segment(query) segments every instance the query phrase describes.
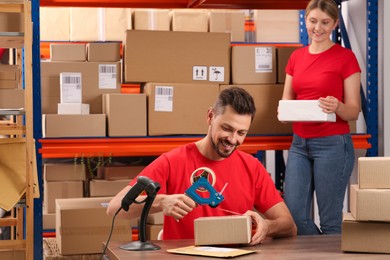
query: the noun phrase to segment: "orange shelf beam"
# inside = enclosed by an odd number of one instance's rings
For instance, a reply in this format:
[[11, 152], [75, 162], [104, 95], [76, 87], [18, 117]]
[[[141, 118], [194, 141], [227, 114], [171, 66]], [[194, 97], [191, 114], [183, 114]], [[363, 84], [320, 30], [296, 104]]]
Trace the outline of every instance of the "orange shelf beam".
[[[144, 137], [140, 138], [136, 137], [132, 138], [95, 138], [87, 139], [83, 138], [77, 139], [40, 139], [41, 147], [39, 151], [43, 158], [72, 158], [102, 156], [156, 156], [182, 145], [199, 140], [201, 136], [197, 137]], [[292, 136], [248, 136], [243, 144], [238, 148], [241, 150], [251, 154], [255, 154], [259, 151], [272, 150], [288, 150], [292, 140]], [[352, 135], [355, 149], [368, 149], [372, 147], [369, 141], [370, 135], [364, 134]]]

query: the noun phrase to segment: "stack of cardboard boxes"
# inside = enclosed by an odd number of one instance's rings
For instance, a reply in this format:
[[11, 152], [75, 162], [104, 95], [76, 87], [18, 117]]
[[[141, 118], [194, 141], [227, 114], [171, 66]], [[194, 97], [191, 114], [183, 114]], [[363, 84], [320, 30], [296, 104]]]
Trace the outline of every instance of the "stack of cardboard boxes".
[[344, 213], [342, 228], [342, 250], [356, 252], [383, 253], [390, 253], [390, 184], [390, 177], [389, 173], [390, 161], [390, 157], [362, 157], [358, 159], [358, 184], [351, 185], [350, 190], [350, 213]]

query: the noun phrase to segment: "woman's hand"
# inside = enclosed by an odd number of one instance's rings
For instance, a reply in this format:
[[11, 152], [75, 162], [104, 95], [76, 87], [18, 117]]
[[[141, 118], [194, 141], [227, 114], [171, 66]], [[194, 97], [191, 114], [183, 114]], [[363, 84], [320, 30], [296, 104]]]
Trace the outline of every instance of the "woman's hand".
[[336, 98], [332, 96], [328, 96], [325, 98], [319, 98], [319, 105], [325, 113], [337, 113], [338, 110], [340, 106], [340, 101]]

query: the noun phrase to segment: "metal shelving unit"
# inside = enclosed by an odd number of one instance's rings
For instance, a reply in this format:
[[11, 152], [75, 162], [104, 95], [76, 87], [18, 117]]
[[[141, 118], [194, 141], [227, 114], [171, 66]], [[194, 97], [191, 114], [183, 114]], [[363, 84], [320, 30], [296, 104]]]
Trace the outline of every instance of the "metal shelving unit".
[[[33, 72], [35, 76], [33, 80], [34, 91], [33, 95], [35, 107], [34, 112], [34, 138], [40, 141], [37, 145], [38, 152], [37, 164], [41, 165], [42, 158], [73, 158], [77, 156], [155, 156], [185, 143], [197, 140], [201, 137], [175, 137], [131, 138], [56, 139], [42, 139], [40, 95], [40, 61], [39, 26], [39, 6], [104, 7], [153, 8], [204, 8], [227, 9], [294, 9], [301, 10], [305, 8], [309, 0], [260, 0], [256, 1], [248, 0], [178, 0], [174, 1], [158, 0], [96, 0], [92, 1], [82, 0], [32, 0], [33, 37], [38, 40], [33, 46]], [[363, 109], [368, 111], [366, 120], [367, 128], [367, 134], [353, 135], [355, 149], [368, 149], [368, 155], [373, 156], [378, 153], [377, 146], [378, 139], [377, 104], [377, 31], [378, 14], [377, 10], [378, 0], [367, 0], [368, 37], [367, 52], [367, 92]], [[253, 154], [259, 151], [272, 150], [279, 152], [288, 149], [291, 142], [291, 136], [249, 136], [240, 149]], [[34, 259], [42, 259], [43, 253], [37, 249], [42, 248], [42, 199], [35, 199], [35, 217], [35, 249]], [[308, 44], [306, 30], [302, 22], [300, 26], [302, 44]], [[43, 178], [39, 167], [38, 178]], [[303, 19], [304, 12], [300, 11], [301, 19]], [[282, 166], [276, 172], [284, 171]]]

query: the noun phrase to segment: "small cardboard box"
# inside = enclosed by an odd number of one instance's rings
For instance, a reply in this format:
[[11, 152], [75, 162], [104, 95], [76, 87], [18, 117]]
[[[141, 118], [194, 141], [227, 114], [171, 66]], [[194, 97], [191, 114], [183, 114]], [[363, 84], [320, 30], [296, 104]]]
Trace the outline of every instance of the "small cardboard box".
[[93, 7], [86, 8], [84, 7], [70, 7], [70, 41], [101, 41], [100, 26], [102, 19], [102, 15], [101, 13], [102, 9]]
[[[112, 222], [112, 217], [107, 215], [107, 206], [112, 197], [104, 197], [102, 198], [90, 198], [68, 199], [60, 199], [56, 200], [56, 238], [60, 253], [63, 255], [102, 253], [102, 242], [107, 240], [110, 233]], [[132, 239], [132, 235], [131, 226], [132, 220], [116, 219], [114, 229], [112, 234], [111, 241], [125, 241], [124, 244]]]
[[0, 87], [0, 109], [19, 109], [24, 108], [25, 100], [25, 94], [24, 89], [1, 89]]
[[164, 215], [162, 211], [160, 212], [148, 214], [146, 222], [149, 224], [151, 224], [158, 225], [163, 224], [164, 220]]
[[40, 41], [70, 41], [70, 7], [45, 7], [41, 6], [39, 9], [40, 13]]
[[148, 82], [171, 83], [206, 83], [227, 84], [230, 82], [230, 34], [224, 33], [188, 32], [160, 31], [129, 30], [126, 33], [126, 37], [124, 49], [124, 82]]
[[47, 114], [43, 114], [42, 117], [42, 123], [43, 137], [106, 137], [106, 114], [75, 115], [67, 115]]
[[212, 106], [219, 92], [219, 86], [215, 84], [173, 84], [147, 83], [144, 90], [148, 97], [148, 136], [161, 135], [190, 134], [203, 134], [207, 133], [206, 113], [208, 108]]
[[168, 31], [170, 30], [171, 20], [170, 10], [166, 9], [134, 9], [133, 18], [134, 16], [134, 29], [137, 30], [151, 30]]
[[118, 42], [89, 42], [91, 43], [87, 43], [86, 47], [87, 53], [87, 60], [91, 62], [91, 61], [100, 62], [113, 62], [120, 61], [120, 43]]
[[128, 179], [132, 179], [136, 177], [145, 167], [146, 166], [104, 166], [102, 170], [102, 178], [106, 180], [113, 180]]
[[158, 236], [160, 232], [163, 228], [163, 225], [161, 224], [146, 224], [146, 231], [145, 229], [146, 235], [146, 240], [158, 240]]
[[56, 209], [55, 201], [56, 199], [71, 198], [82, 198], [84, 194], [84, 188], [83, 190], [84, 185], [82, 181], [73, 181], [49, 182], [45, 180], [44, 183], [44, 207], [45, 213], [54, 213]]
[[209, 25], [210, 25], [209, 32], [219, 32], [230, 33], [231, 37], [231, 42], [245, 42], [245, 16], [244, 11], [240, 10], [222, 10], [214, 9], [210, 10]]
[[90, 114], [90, 106], [89, 104], [75, 103], [58, 103], [58, 114], [63, 115], [83, 115]]
[[195, 219], [194, 223], [194, 227], [195, 245], [199, 245], [238, 244], [248, 244], [251, 240], [251, 232], [252, 228], [251, 219], [249, 216], [228, 216], [224, 217], [202, 217]]
[[101, 25], [104, 27], [99, 30], [101, 35], [99, 35], [100, 41], [115, 41], [122, 42], [124, 38], [126, 30], [131, 30], [133, 26], [132, 25], [132, 15], [131, 13], [133, 9], [129, 8], [116, 8], [101, 8], [101, 13], [103, 17], [101, 17]]
[[146, 94], [142, 93], [140, 94], [103, 94], [103, 111], [107, 116], [107, 135], [111, 137], [114, 136], [147, 136], [147, 98]]
[[292, 52], [296, 50], [298, 48], [296, 47], [278, 47], [277, 50], [277, 82], [283, 84], [285, 81], [286, 74], [285, 70], [289, 59]]
[[[344, 213], [343, 218], [341, 240], [341, 248], [343, 251], [352, 252], [379, 253], [390, 253], [390, 223], [382, 222], [365, 222], [357, 221], [353, 217], [351, 213]], [[367, 254], [365, 257], [370, 258]]]
[[301, 122], [336, 122], [336, 117], [335, 113], [327, 113], [323, 112], [319, 105], [319, 100], [279, 100], [278, 116], [278, 120], [284, 122], [292, 122], [296, 121]]
[[45, 163], [43, 166], [44, 180], [49, 181], [82, 181], [86, 180], [86, 176], [85, 165], [77, 164], [54, 163]]
[[101, 197], [114, 196], [125, 187], [128, 185], [131, 180], [130, 179], [114, 180], [99, 180], [95, 179], [97, 180], [91, 180], [89, 183], [89, 191], [90, 197]]
[[360, 189], [390, 189], [390, 171], [389, 173], [390, 165], [390, 157], [358, 157], [358, 183]]
[[55, 224], [56, 214], [54, 213], [46, 213], [44, 209], [44, 212], [42, 214], [42, 226], [43, 230], [54, 230], [55, 228]]
[[233, 86], [237, 86], [242, 88], [249, 92], [252, 96], [254, 100], [256, 108], [256, 113], [248, 133], [251, 134], [292, 134], [292, 125], [288, 123], [283, 123], [277, 120], [277, 111], [278, 103], [282, 95], [283, 91], [283, 85], [273, 84], [251, 85], [253, 84], [239, 84], [237, 85], [220, 85], [220, 91]]
[[9, 88], [13, 89], [18, 88], [19, 84], [20, 72], [19, 66], [17, 65], [1, 65], [0, 63], [0, 89], [9, 89]]
[[74, 43], [70, 44], [64, 43], [51, 43], [50, 46], [50, 57], [51, 61], [77, 61], [81, 62], [86, 61], [86, 45], [82, 43]]
[[20, 249], [14, 248], [16, 249], [0, 249], [0, 259], [9, 260], [25, 260], [26, 258], [26, 250], [24, 249]]
[[209, 24], [208, 15], [208, 10], [204, 9], [172, 9], [172, 31], [191, 32], [208, 32], [208, 22]]
[[361, 221], [383, 221], [390, 222], [390, 189], [359, 189], [358, 185], [355, 184], [350, 186], [350, 209], [353, 216], [356, 220]]
[[237, 45], [232, 47], [232, 84], [275, 84], [276, 82], [277, 69], [276, 62], [276, 51], [275, 47], [271, 46], [249, 45]]

